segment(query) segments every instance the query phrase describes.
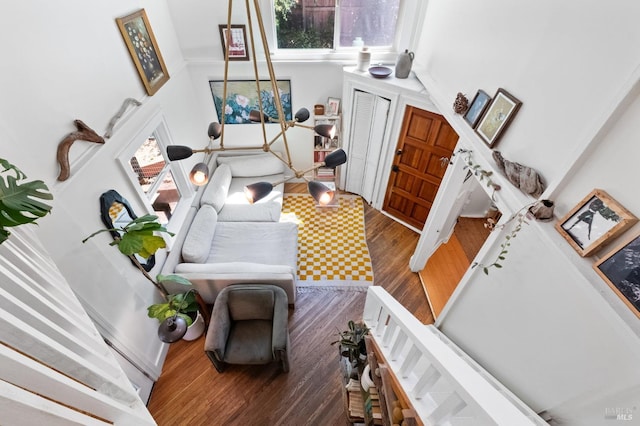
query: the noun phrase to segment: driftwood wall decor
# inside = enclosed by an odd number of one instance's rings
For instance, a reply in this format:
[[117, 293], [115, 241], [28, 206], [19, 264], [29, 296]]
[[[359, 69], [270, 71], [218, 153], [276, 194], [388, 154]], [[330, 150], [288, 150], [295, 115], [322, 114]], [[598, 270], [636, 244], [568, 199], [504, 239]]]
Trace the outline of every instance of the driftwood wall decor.
[[140, 106], [141, 102], [133, 98], [126, 98], [121, 107], [109, 122], [104, 137], [100, 136], [92, 129], [79, 119], [73, 121], [78, 131], [73, 132], [68, 135], [59, 143], [57, 151], [57, 160], [60, 166], [60, 172], [58, 177], [58, 181], [64, 181], [68, 179], [70, 175], [70, 171], [69, 152], [72, 144], [77, 140], [104, 144], [106, 139], [110, 138], [117, 121], [122, 117], [126, 110], [131, 105], [136, 106]]
[[540, 176], [537, 171], [529, 167], [505, 159], [499, 151], [493, 151], [493, 158], [498, 166], [505, 174], [509, 181], [524, 192], [538, 198], [544, 191], [545, 187], [541, 177]]
[[118, 111], [111, 119], [108, 124], [107, 129], [104, 136], [105, 139], [109, 139], [112, 135], [114, 126], [117, 122], [123, 115], [127, 108], [131, 105], [136, 106], [140, 106], [141, 102], [133, 98], [126, 98], [123, 102], [122, 106]]
[[62, 140], [58, 146], [57, 153], [57, 160], [60, 166], [60, 172], [57, 179], [60, 181], [64, 181], [68, 179], [70, 175], [69, 152], [72, 144], [77, 140], [97, 143], [101, 144], [105, 144], [105, 139], [80, 120], [74, 120], [77, 131], [71, 133]]

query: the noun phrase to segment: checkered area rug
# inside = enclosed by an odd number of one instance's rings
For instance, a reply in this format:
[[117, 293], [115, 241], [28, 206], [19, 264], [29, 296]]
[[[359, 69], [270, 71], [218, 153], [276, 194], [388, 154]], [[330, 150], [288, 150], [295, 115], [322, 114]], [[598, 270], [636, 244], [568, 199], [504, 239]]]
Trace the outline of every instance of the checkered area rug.
[[371, 261], [366, 241], [364, 222], [364, 207], [361, 197], [350, 195], [339, 195], [339, 207], [316, 207], [314, 199], [310, 195], [302, 194], [285, 194], [281, 221], [292, 221], [298, 223], [298, 286], [320, 286], [353, 287], [369, 286], [373, 284], [373, 274]]

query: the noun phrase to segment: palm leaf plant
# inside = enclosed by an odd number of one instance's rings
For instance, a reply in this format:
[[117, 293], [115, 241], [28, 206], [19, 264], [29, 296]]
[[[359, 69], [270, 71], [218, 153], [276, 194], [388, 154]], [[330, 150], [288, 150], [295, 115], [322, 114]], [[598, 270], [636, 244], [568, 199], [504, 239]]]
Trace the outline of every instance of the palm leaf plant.
[[51, 200], [54, 198], [43, 181], [39, 180], [23, 182], [27, 177], [22, 171], [15, 166], [4, 159], [0, 158], [0, 166], [2, 169], [0, 172], [0, 245], [9, 237], [10, 233], [6, 228], [8, 228], [30, 223], [34, 223], [39, 218], [44, 216], [50, 212], [51, 206], [40, 200]]

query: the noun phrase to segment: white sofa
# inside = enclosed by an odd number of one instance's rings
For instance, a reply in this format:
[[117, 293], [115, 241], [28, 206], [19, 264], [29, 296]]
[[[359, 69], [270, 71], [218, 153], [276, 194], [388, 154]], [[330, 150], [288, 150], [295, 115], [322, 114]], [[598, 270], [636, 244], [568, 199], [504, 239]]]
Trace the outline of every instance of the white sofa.
[[[277, 285], [286, 291], [290, 305], [295, 304], [297, 259], [297, 225], [289, 222], [279, 222], [282, 204], [284, 184], [277, 186], [270, 196], [252, 205], [244, 198], [243, 187], [248, 183], [263, 181], [273, 182], [282, 179], [284, 168], [282, 162], [269, 153], [251, 155], [215, 156], [210, 162], [210, 167], [214, 169], [210, 182], [200, 189], [183, 225], [176, 236], [171, 250], [162, 269], [161, 274], [178, 274], [190, 280], [207, 303], [213, 303], [219, 292], [227, 285], [241, 283], [260, 283]], [[166, 282], [167, 289], [172, 293], [184, 291], [184, 286]]]

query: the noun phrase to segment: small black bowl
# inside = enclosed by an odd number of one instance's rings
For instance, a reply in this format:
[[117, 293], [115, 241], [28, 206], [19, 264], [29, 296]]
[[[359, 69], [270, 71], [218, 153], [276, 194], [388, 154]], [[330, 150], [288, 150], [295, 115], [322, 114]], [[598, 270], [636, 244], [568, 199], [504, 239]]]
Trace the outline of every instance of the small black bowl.
[[392, 69], [384, 66], [373, 66], [375, 67], [370, 67], [368, 71], [375, 78], [385, 78], [389, 76], [392, 72]]

